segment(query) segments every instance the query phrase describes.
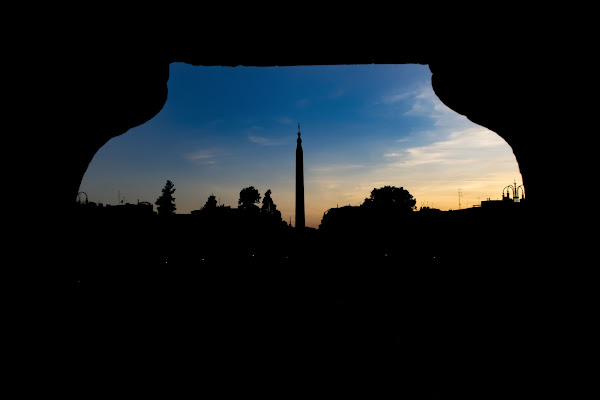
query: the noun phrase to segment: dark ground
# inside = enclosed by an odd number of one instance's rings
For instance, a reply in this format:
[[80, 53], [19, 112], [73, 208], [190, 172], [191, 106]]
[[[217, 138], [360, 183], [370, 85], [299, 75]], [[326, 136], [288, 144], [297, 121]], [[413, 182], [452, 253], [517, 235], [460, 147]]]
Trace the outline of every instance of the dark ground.
[[[534, 259], [520, 248], [517, 239], [502, 228], [506, 215], [485, 217], [464, 214], [433, 221], [422, 219], [407, 221], [400, 230], [364, 233], [307, 231], [303, 236], [289, 230], [276, 233], [203, 229], [189, 216], [168, 222], [155, 219], [94, 220], [85, 234], [72, 236], [73, 259], [56, 283], [56, 312], [42, 329], [54, 331], [55, 352], [72, 367], [69, 373], [78, 381], [94, 381], [103, 373], [124, 377], [181, 377], [182, 385], [193, 385], [230, 394], [270, 393], [284, 398], [297, 393], [391, 397], [388, 393], [414, 398], [481, 398], [482, 394], [507, 397], [525, 382], [530, 389], [543, 374], [538, 364], [546, 344], [536, 321], [544, 320], [549, 310], [540, 303], [539, 277], [533, 268], [523, 268]], [[528, 366], [535, 359], [535, 370]]]

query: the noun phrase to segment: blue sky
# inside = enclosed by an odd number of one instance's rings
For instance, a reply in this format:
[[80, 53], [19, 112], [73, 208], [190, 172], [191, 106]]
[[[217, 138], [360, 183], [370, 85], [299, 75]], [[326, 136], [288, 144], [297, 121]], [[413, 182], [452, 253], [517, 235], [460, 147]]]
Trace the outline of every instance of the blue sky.
[[214, 194], [222, 203], [236, 207], [240, 189], [253, 185], [263, 194], [268, 189], [286, 221], [294, 220], [294, 202], [295, 152], [298, 121], [301, 125], [304, 153], [307, 226], [317, 227], [325, 211], [331, 207], [360, 204], [373, 188], [386, 185], [403, 186], [417, 199], [417, 206], [428, 205], [445, 210], [458, 208], [458, 188], [463, 190], [462, 206], [471, 206], [489, 197], [499, 198], [503, 187], [521, 178], [513, 151], [499, 136], [447, 108], [435, 95], [431, 87], [431, 71], [424, 65], [370, 65], [282, 67], [196, 67], [180, 63], [170, 65], [169, 94], [163, 110], [151, 120], [111, 140], [97, 152], [84, 177], [80, 189], [88, 194], [90, 201], [116, 205], [118, 191], [126, 202], [147, 201], [154, 203], [167, 179], [175, 182], [177, 214], [201, 208], [210, 194]]

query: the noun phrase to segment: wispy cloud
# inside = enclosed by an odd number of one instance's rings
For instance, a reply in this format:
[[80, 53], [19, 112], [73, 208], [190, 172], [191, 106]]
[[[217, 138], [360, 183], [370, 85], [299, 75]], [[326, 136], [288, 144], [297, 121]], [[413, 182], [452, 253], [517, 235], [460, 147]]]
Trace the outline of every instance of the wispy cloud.
[[287, 138], [268, 138], [263, 136], [253, 135], [248, 135], [248, 140], [251, 142], [256, 144], [260, 146], [281, 146], [287, 144], [288, 140]]
[[407, 100], [416, 96], [420, 93], [414, 89], [409, 91], [405, 91], [389, 94], [383, 95], [380, 102], [387, 105], [396, 103], [398, 102]]
[[322, 174], [343, 174], [365, 168], [365, 165], [361, 164], [340, 163], [338, 164], [325, 164], [310, 166], [307, 168], [307, 172], [321, 175]]
[[442, 103], [435, 93], [430, 85], [421, 87], [414, 95], [411, 102], [411, 107], [408, 111], [404, 112], [404, 116], [415, 117], [423, 117], [431, 119], [434, 127], [444, 127], [451, 130], [466, 129], [474, 125], [467, 118], [457, 113]]
[[294, 124], [294, 120], [286, 116], [284, 116], [276, 119], [276, 122], [286, 125], [290, 125]]
[[[504, 182], [511, 182], [513, 178], [519, 179], [519, 173], [510, 146], [494, 132], [479, 126], [471, 126], [471, 128], [453, 131], [441, 128], [436, 131], [437, 138], [423, 145], [399, 148], [383, 153], [382, 161], [372, 172], [380, 180], [395, 182], [407, 186], [413, 195], [421, 200], [437, 199], [436, 206], [445, 209], [456, 208], [455, 200], [457, 188], [462, 187], [473, 204], [497, 193]], [[436, 136], [428, 136], [429, 139]]]
[[[372, 177], [370, 182], [380, 181], [389, 184], [405, 185], [419, 200], [436, 200], [436, 206], [443, 209], [456, 208], [456, 191], [460, 186], [473, 204], [497, 193], [504, 182], [512, 182], [512, 178], [519, 179], [519, 173], [515, 158], [509, 145], [497, 134], [483, 127], [474, 124], [465, 117], [456, 113], [441, 102], [429, 85], [424, 85], [414, 90], [394, 93], [382, 98], [380, 106], [390, 108], [395, 113], [399, 111], [406, 118], [415, 117], [430, 121], [422, 125], [422, 129], [412, 131], [409, 137], [390, 142], [388, 146], [381, 148], [380, 159], [364, 178]], [[382, 185], [373, 183], [374, 188]]]
[[[284, 137], [270, 134], [269, 129], [265, 129], [265, 126], [254, 125], [249, 128], [247, 132], [248, 141], [260, 146], [281, 146], [287, 144], [292, 136]], [[292, 120], [284, 116], [281, 122], [286, 123]]]
[[443, 104], [435, 94], [430, 86], [424, 86], [410, 93], [410, 109], [403, 114], [407, 116], [415, 116], [429, 118], [434, 126], [420, 132], [413, 132], [412, 137], [422, 143], [417, 146], [407, 146], [408, 138], [397, 140], [395, 145], [382, 155], [385, 161], [396, 167], [421, 166], [428, 164], [447, 165], [463, 165], [488, 162], [497, 158], [501, 152], [504, 160], [506, 154], [510, 154], [510, 148], [505, 141], [496, 134], [483, 127], [475, 125], [465, 117], [456, 113]]
[[212, 151], [206, 150], [201, 150], [196, 152], [184, 154], [184, 158], [190, 162], [196, 165], [211, 165], [216, 164], [215, 155]]
[[410, 89], [394, 90], [382, 95], [376, 104], [384, 109], [384, 115], [412, 117], [422, 117], [431, 119], [433, 126], [451, 126], [461, 129], [465, 129], [473, 124], [462, 116], [453, 111], [440, 101], [430, 84], [421, 84]]

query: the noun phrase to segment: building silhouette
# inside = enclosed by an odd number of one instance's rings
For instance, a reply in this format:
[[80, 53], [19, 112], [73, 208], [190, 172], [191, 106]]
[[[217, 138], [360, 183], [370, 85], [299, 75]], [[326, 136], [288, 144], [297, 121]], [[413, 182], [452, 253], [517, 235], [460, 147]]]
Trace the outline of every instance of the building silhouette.
[[[486, 200], [482, 201], [480, 207], [486, 209], [501, 209], [521, 207], [526, 204], [525, 192], [523, 184], [518, 186], [515, 180], [514, 185], [509, 185], [505, 187], [502, 192], [502, 200], [492, 200], [489, 198]], [[519, 199], [519, 192], [522, 195]]]
[[[113, 205], [93, 202], [89, 201], [85, 192], [80, 192], [74, 209], [78, 216], [84, 216], [121, 217], [146, 217], [156, 214], [151, 203], [146, 201], [137, 201], [137, 204], [131, 204], [129, 203]], [[83, 200], [83, 195], [85, 195], [85, 200]]]
[[298, 134], [296, 154], [296, 208], [295, 212], [296, 222], [296, 228], [299, 230], [304, 230], [305, 226], [305, 211], [304, 196], [303, 173], [303, 152], [301, 144], [302, 141], [300, 137], [301, 136], [300, 129], [300, 125], [298, 122]]

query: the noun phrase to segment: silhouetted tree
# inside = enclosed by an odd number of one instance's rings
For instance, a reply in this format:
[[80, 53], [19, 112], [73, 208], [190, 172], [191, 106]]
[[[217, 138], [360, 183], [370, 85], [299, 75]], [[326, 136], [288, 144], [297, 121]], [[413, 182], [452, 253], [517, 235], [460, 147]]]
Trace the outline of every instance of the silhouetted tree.
[[205, 210], [211, 210], [216, 208], [217, 206], [217, 201], [215, 196], [211, 194], [208, 198], [208, 199], [203, 208]]
[[241, 190], [240, 195], [238, 202], [238, 208], [244, 209], [248, 209], [259, 208], [254, 204], [260, 202], [261, 197], [257, 189], [251, 186]]
[[380, 210], [399, 211], [412, 211], [416, 210], [416, 201], [410, 193], [402, 187], [398, 188], [394, 186], [385, 186], [378, 189], [374, 188], [371, 193], [369, 198], [366, 199], [362, 205], [364, 207], [372, 207]]
[[172, 196], [175, 191], [174, 184], [168, 179], [165, 186], [162, 190], [162, 195], [156, 200], [157, 210], [159, 215], [166, 215], [175, 214], [176, 207], [175, 204], [175, 198]]

